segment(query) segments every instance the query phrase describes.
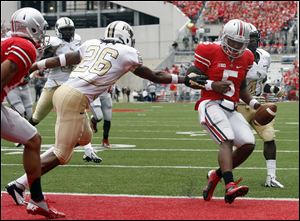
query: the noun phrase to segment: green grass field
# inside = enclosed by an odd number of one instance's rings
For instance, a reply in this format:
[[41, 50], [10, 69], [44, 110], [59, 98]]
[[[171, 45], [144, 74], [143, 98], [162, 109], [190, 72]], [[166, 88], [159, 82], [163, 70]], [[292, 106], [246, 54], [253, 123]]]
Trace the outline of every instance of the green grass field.
[[[217, 167], [217, 146], [203, 130], [198, 121], [197, 112], [193, 110], [193, 103], [114, 103], [113, 109], [124, 109], [145, 110], [141, 112], [114, 112], [111, 129], [110, 140], [111, 144], [121, 144], [134, 145], [136, 147], [114, 148], [97, 152], [103, 159], [102, 164], [89, 163], [82, 160], [83, 152], [75, 152], [68, 166], [60, 166], [47, 174], [42, 178], [43, 191], [48, 192], [92, 193], [107, 194], [128, 194], [178, 196], [202, 196], [202, 189], [206, 184], [206, 176], [208, 169]], [[278, 103], [278, 108], [275, 127], [276, 131], [277, 157], [277, 175], [280, 181], [285, 185], [285, 189], [271, 189], [263, 187], [266, 175], [265, 162], [262, 151], [263, 143], [258, 137], [255, 151], [244, 164], [234, 171], [235, 180], [243, 176], [242, 184], [248, 185], [250, 189], [246, 197], [273, 198], [299, 198], [299, 102]], [[22, 165], [22, 155], [10, 152], [17, 152], [12, 143], [1, 140], [1, 189], [5, 190], [4, 186], [10, 181], [22, 175], [24, 171]], [[43, 144], [54, 144], [54, 127], [56, 115], [53, 111], [38, 127], [43, 139]], [[93, 143], [99, 147], [102, 137], [102, 122], [100, 122], [98, 134], [94, 134]], [[224, 182], [217, 186], [215, 196], [224, 197]]]

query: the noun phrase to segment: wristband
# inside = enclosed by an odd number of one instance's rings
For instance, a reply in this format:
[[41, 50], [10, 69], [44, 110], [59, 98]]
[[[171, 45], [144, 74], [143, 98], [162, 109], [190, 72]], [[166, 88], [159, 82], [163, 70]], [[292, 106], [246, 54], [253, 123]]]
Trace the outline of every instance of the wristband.
[[255, 99], [254, 98], [249, 102], [249, 106], [253, 109], [254, 109], [254, 105], [257, 103], [260, 103]]
[[61, 67], [67, 66], [66, 65], [66, 59], [65, 54], [60, 54], [59, 57]]
[[177, 84], [178, 82], [178, 75], [172, 74], [171, 75], [172, 79], [171, 83], [173, 84]]
[[41, 60], [36, 63], [37, 67], [39, 70], [43, 70], [46, 69], [46, 59], [42, 59], [44, 60]]
[[215, 82], [211, 80], [207, 80], [207, 83], [204, 85], [206, 90], [213, 90], [212, 87], [212, 83]]

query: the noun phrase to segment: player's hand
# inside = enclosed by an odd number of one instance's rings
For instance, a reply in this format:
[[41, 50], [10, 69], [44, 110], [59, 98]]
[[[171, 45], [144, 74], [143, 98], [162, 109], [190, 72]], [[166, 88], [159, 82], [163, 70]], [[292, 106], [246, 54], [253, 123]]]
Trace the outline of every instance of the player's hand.
[[29, 71], [29, 73], [31, 73], [38, 70], [37, 63], [38, 62], [34, 62], [31, 67]]
[[197, 74], [192, 72], [186, 76], [185, 77], [185, 81], [184, 83], [185, 85], [194, 89], [203, 89], [206, 87], [204, 86], [207, 82], [208, 78], [207, 76], [202, 74], [200, 75]]
[[214, 81], [211, 86], [214, 91], [222, 94], [226, 93], [231, 90], [230, 85], [230, 83], [229, 82], [221, 81]]

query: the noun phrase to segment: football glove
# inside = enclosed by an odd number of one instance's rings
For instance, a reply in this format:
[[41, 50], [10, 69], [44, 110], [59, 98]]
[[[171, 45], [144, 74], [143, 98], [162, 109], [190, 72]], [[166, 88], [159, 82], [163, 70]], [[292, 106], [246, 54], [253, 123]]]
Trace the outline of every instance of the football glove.
[[207, 83], [208, 77], [206, 75], [202, 74], [196, 74], [192, 72], [193, 73], [191, 73], [186, 76], [185, 77], [185, 82], [184, 82], [186, 86], [198, 89], [205, 88], [205, 86], [203, 86]]

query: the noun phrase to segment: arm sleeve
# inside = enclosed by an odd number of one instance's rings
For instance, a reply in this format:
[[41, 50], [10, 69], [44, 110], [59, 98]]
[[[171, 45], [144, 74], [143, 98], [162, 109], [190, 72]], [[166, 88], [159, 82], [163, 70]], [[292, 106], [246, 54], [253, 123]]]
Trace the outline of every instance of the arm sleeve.
[[143, 65], [143, 61], [141, 56], [139, 52], [135, 49], [133, 50], [132, 50], [125, 56], [128, 56], [128, 62], [129, 62], [131, 67], [130, 68], [129, 70], [132, 72], [137, 68]]
[[8, 54], [7, 60], [8, 59], [12, 61], [17, 65], [19, 71], [20, 70], [25, 69], [27, 73], [31, 66], [35, 61], [36, 59], [36, 50], [32, 44], [29, 41], [25, 40], [27, 41], [22, 41], [14, 42], [16, 43], [9, 48], [7, 52]]
[[194, 64], [198, 69], [204, 73], [207, 71], [211, 64], [210, 59], [211, 55], [211, 51], [212, 51], [210, 47], [212, 45], [208, 44], [199, 44], [195, 50], [194, 59], [195, 59]]

